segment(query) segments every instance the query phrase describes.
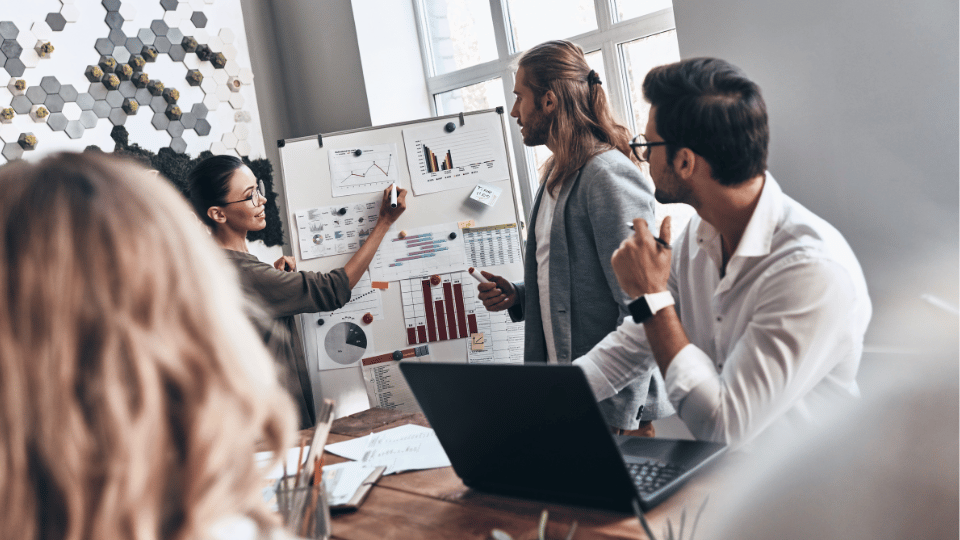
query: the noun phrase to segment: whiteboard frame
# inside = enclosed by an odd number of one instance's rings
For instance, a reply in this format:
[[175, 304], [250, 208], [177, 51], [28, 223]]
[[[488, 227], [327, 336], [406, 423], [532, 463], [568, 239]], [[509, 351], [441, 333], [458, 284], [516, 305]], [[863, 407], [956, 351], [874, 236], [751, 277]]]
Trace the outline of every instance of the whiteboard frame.
[[[353, 253], [303, 260], [301, 256], [295, 215], [297, 211], [322, 206], [353, 203], [374, 198], [374, 193], [333, 198], [330, 191], [327, 153], [330, 149], [349, 148], [349, 142], [356, 144], [397, 143], [399, 157], [398, 170], [402, 187], [408, 189], [407, 210], [397, 222], [398, 228], [412, 228], [430, 224], [475, 219], [477, 227], [515, 222], [522, 258], [514, 264], [492, 267], [494, 271], [513, 281], [522, 280], [525, 248], [525, 218], [505, 110], [497, 108], [301, 137], [278, 141], [288, 224], [287, 237], [300, 270], [328, 272], [345, 264]], [[458, 126], [469, 124], [471, 116], [498, 114], [508, 171], [508, 179], [489, 183], [502, 187], [503, 192], [493, 209], [468, 199], [474, 186], [413, 196], [402, 129], [429, 124], [444, 125], [453, 120]], [[325, 397], [336, 402], [335, 416], [340, 417], [367, 409], [369, 405], [360, 367], [319, 371], [315, 326], [317, 315], [306, 314], [297, 317], [315, 402], [320, 404]], [[409, 347], [405, 340], [398, 282], [391, 282], [389, 290], [382, 291], [385, 319], [369, 325], [373, 336], [375, 355]], [[435, 361], [467, 361], [466, 343], [462, 339], [430, 343], [431, 359]], [[443, 204], [430, 206], [434, 219], [423, 219], [418, 213], [429, 201]], [[320, 161], [313, 168], [303, 165], [311, 159]]]

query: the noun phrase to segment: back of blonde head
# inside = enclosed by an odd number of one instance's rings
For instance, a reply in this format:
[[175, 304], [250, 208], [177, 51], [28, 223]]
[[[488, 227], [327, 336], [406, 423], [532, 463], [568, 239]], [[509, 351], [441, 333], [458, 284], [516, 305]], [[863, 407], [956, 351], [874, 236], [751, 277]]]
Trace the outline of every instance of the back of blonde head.
[[272, 363], [245, 315], [235, 276], [179, 194], [171, 186], [133, 164], [91, 154], [59, 154], [35, 164], [11, 163], [0, 171], [0, 380], [0, 539], [172, 539], [205, 537], [214, 521], [235, 514], [249, 515], [264, 527], [271, 522], [258, 493], [259, 474], [252, 455], [258, 439], [276, 451], [288, 444], [295, 416], [291, 402], [277, 385]]

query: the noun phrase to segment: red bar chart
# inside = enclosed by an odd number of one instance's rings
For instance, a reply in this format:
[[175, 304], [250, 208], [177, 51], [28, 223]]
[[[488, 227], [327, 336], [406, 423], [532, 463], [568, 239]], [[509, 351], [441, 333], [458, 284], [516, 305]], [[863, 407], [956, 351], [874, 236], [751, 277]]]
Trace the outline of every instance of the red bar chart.
[[465, 271], [439, 275], [439, 283], [432, 283], [429, 275], [416, 277], [400, 281], [403, 308], [408, 344], [417, 344], [466, 338], [477, 331], [477, 320], [474, 308], [475, 302], [475, 287], [464, 287], [463, 280], [469, 279]]

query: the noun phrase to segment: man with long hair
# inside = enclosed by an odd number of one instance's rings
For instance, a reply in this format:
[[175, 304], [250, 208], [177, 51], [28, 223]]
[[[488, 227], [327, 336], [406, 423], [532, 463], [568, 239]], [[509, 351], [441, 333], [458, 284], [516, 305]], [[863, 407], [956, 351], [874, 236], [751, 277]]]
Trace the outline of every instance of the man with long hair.
[[[519, 60], [514, 92], [516, 99], [511, 115], [517, 119], [526, 146], [546, 145], [554, 155], [546, 162], [530, 219], [523, 282], [513, 284], [500, 276], [483, 273], [492, 283], [478, 285], [479, 297], [490, 311], [508, 310], [513, 321], [525, 320], [525, 362], [568, 363], [587, 352], [625, 319], [629, 298], [618, 285], [609, 259], [621, 241], [629, 236], [629, 219], [639, 216], [654, 223], [654, 203], [651, 190], [631, 156], [629, 130], [614, 119], [597, 73], [588, 66], [581, 48], [567, 41], [550, 41], [529, 49]], [[599, 404], [613, 431], [653, 436], [652, 420], [672, 414], [658, 371], [653, 367], [639, 374], [617, 394]]]
[[634, 221], [637, 234], [626, 240], [611, 260], [620, 285], [636, 301], [630, 305], [633, 316], [576, 363], [583, 367], [599, 400], [611, 396], [637, 374], [658, 366], [663, 373], [670, 400], [695, 437], [741, 446], [765, 431], [792, 431], [817, 419], [818, 412], [838, 398], [858, 396], [856, 377], [871, 307], [862, 271], [852, 250], [837, 230], [783, 193], [766, 168], [769, 133], [766, 108], [758, 86], [739, 69], [720, 59], [697, 58], [655, 68], [645, 78], [642, 91], [652, 105], [642, 141], [632, 143], [649, 163], [658, 202], [685, 202], [698, 211], [671, 250], [669, 217], [663, 221], [659, 239], [654, 237], [643, 218]]

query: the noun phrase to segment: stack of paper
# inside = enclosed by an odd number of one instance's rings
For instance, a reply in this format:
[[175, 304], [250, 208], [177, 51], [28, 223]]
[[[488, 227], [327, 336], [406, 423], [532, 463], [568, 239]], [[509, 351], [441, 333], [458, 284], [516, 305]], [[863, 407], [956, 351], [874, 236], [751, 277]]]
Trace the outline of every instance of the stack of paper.
[[406, 425], [362, 437], [328, 445], [324, 450], [357, 461], [368, 466], [385, 466], [387, 475], [410, 470], [416, 470], [451, 466], [448, 459], [432, 429], [414, 425]]

